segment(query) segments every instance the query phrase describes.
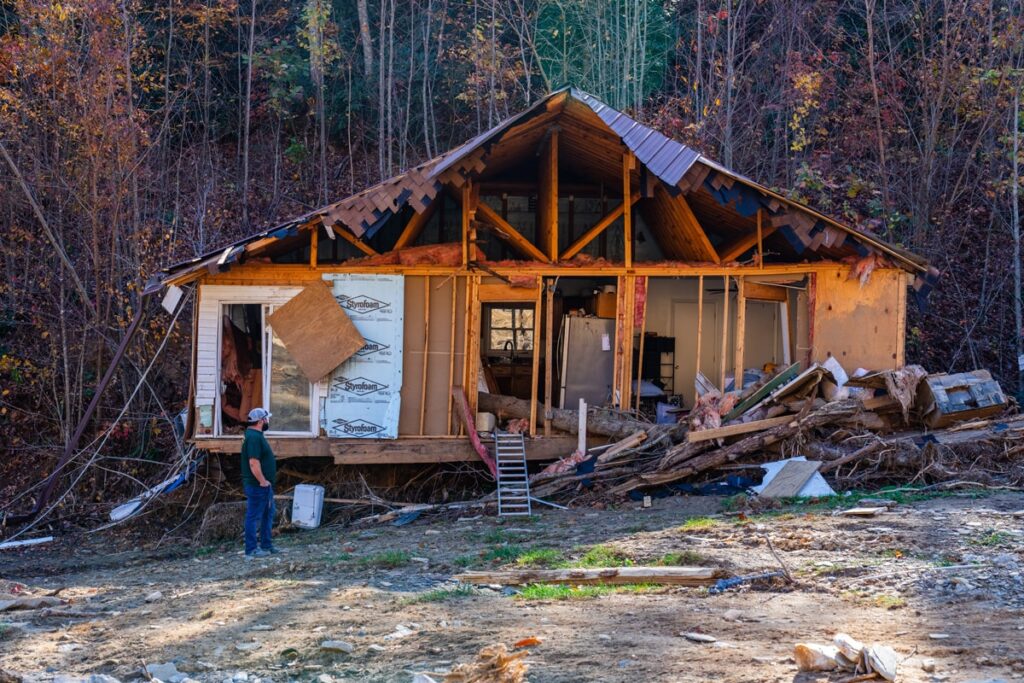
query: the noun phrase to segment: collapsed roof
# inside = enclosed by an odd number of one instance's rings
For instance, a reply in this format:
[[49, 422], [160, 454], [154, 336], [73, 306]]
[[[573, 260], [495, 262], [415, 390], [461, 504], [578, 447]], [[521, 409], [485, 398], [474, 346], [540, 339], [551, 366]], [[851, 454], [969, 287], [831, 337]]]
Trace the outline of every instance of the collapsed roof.
[[878, 254], [917, 276], [928, 286], [937, 274], [924, 259], [874, 235], [842, 223], [716, 163], [691, 148], [641, 124], [583, 91], [569, 87], [556, 91], [453, 150], [355, 194], [166, 270], [164, 280], [178, 280], [206, 269], [221, 270], [272, 243], [296, 236], [319, 225], [360, 247], [390, 220], [408, 207], [422, 216], [447, 186], [460, 189], [467, 180], [513, 178], [520, 166], [532, 159], [553, 128], [558, 129], [563, 171], [613, 188], [622, 184], [622, 154], [631, 150], [638, 162], [632, 174], [643, 198], [637, 208], [669, 260], [721, 263], [731, 262], [752, 251], [758, 242], [756, 219], [759, 212], [764, 220], [761, 235], [766, 245], [792, 262], [807, 260], [840, 260]]

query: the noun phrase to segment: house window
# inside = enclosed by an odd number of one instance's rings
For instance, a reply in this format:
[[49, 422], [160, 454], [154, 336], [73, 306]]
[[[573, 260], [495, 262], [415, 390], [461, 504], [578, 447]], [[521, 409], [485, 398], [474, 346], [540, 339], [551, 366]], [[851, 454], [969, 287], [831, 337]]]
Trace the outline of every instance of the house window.
[[487, 351], [489, 355], [530, 354], [534, 347], [534, 306], [529, 304], [523, 305], [499, 304], [487, 306]]

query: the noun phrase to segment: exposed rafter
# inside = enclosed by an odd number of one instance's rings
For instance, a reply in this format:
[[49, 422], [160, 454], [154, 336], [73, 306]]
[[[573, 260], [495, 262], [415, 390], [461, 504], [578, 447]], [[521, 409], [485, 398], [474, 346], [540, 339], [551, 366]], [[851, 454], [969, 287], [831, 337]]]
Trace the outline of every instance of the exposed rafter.
[[[571, 259], [576, 255], [620, 217], [624, 214], [625, 204], [619, 204], [617, 207], [604, 216], [563, 252], [561, 256], [563, 260]], [[640, 198], [639, 192], [635, 192], [630, 199], [630, 205], [635, 204]]]
[[437, 198], [428, 205], [424, 211], [414, 214], [406, 225], [392, 249], [397, 250], [403, 249], [412, 245], [417, 240], [423, 229], [435, 213], [439, 201], [443, 201], [443, 198]]
[[340, 237], [354, 246], [368, 256], [376, 256], [380, 254], [369, 245], [362, 240], [351, 234], [345, 227], [335, 230], [332, 227], [325, 224], [329, 229], [328, 233]]
[[481, 219], [493, 226], [495, 234], [521, 253], [530, 259], [549, 263], [551, 259], [527, 239], [488, 205], [481, 201], [477, 206], [477, 218]]

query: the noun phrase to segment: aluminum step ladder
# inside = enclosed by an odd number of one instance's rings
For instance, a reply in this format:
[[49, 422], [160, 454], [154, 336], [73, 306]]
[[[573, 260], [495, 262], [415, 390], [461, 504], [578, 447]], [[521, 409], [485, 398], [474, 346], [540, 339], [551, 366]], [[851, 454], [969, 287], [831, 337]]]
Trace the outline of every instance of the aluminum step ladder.
[[532, 516], [532, 511], [524, 439], [523, 435], [499, 431], [495, 431], [495, 455], [498, 475], [497, 479], [498, 509], [499, 516]]

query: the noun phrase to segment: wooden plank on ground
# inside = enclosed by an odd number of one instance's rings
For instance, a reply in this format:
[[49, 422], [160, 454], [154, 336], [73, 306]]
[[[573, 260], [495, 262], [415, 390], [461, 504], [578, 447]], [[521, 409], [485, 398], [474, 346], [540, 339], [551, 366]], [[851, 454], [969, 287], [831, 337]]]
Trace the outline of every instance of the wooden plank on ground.
[[526, 585], [531, 584], [568, 584], [577, 585], [604, 584], [608, 585], [642, 583], [693, 586], [705, 586], [714, 584], [718, 579], [725, 576], [724, 570], [714, 567], [613, 567], [609, 568], [585, 568], [571, 569], [467, 572], [453, 577], [457, 582], [476, 584]]
[[823, 463], [816, 461], [806, 461], [790, 460], [760, 493], [760, 497], [775, 498], [784, 498], [797, 496], [808, 481], [820, 467]]
[[733, 424], [711, 429], [688, 432], [687, 439], [690, 443], [745, 434], [763, 430], [785, 424], [795, 418], [794, 414], [743, 423]]

